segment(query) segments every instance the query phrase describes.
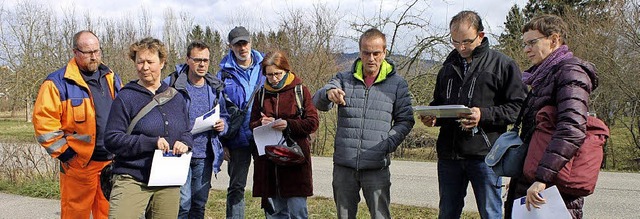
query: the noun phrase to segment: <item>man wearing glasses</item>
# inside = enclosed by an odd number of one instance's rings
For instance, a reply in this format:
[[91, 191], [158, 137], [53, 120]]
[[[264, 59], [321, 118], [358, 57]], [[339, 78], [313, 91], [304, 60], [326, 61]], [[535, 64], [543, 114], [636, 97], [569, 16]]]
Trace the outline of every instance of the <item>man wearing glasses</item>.
[[[228, 107], [232, 104], [240, 110], [247, 109], [246, 114], [244, 114], [238, 123], [241, 123], [239, 129], [231, 134], [227, 133], [223, 136], [222, 140], [224, 151], [224, 160], [228, 161], [228, 173], [230, 177], [229, 185], [227, 193], [226, 210], [226, 217], [243, 219], [245, 206], [244, 195], [247, 178], [251, 157], [253, 137], [252, 132], [249, 127], [249, 123], [251, 112], [250, 102], [249, 101], [256, 88], [263, 84], [265, 77], [261, 72], [260, 62], [263, 60], [263, 55], [259, 52], [252, 49], [251, 39], [251, 35], [243, 26], [237, 26], [228, 33], [229, 53], [220, 62], [220, 70], [217, 75], [225, 84], [224, 94], [228, 97]], [[228, 125], [240, 125], [231, 123]], [[238, 114], [233, 115], [242, 115], [242, 113]], [[229, 119], [234, 120], [235, 117]]]
[[438, 74], [432, 101], [429, 105], [464, 105], [470, 108], [472, 113], [455, 118], [440, 118], [420, 116], [421, 121], [428, 126], [441, 126], [437, 142], [439, 193], [439, 218], [459, 218], [464, 205], [464, 199], [469, 182], [471, 182], [476, 200], [477, 207], [482, 218], [502, 218], [501, 179], [484, 163], [484, 158], [499, 135], [506, 131], [507, 125], [514, 123], [525, 96], [525, 88], [521, 80], [521, 73], [517, 65], [511, 58], [489, 48], [489, 43], [484, 32], [481, 18], [474, 11], [462, 11], [453, 17], [450, 23], [451, 42], [455, 48], [448, 56]]
[[205, 209], [211, 185], [212, 172], [218, 174], [222, 161], [223, 151], [218, 136], [224, 133], [228, 116], [222, 94], [224, 87], [223, 82], [208, 72], [210, 61], [210, 50], [208, 45], [200, 41], [194, 41], [187, 46], [186, 64], [176, 65], [176, 70], [167, 77], [164, 82], [175, 88], [182, 94], [187, 103], [191, 127], [197, 118], [216, 110], [220, 112], [220, 118], [207, 129], [201, 132], [192, 132], [193, 136], [192, 156], [187, 181], [181, 188], [180, 208], [178, 218], [204, 218]]
[[108, 201], [102, 192], [100, 182], [100, 171], [112, 161], [113, 155], [106, 150], [104, 143], [104, 132], [112, 102], [122, 85], [121, 78], [101, 62], [102, 52], [99, 40], [93, 32], [85, 30], [75, 34], [73, 40], [73, 48], [74, 56], [67, 65], [48, 75], [41, 86], [35, 104], [33, 116], [33, 123], [37, 140], [51, 156], [60, 160], [60, 184], [61, 218], [87, 218], [91, 215], [95, 218], [107, 218], [109, 207]]

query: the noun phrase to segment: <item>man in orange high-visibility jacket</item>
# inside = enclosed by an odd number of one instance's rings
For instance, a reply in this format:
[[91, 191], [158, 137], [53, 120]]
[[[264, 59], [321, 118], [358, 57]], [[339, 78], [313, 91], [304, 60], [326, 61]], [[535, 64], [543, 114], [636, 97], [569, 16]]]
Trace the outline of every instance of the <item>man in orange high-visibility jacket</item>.
[[47, 76], [40, 88], [34, 109], [33, 122], [37, 140], [51, 156], [60, 160], [60, 174], [61, 218], [89, 218], [92, 214], [94, 219], [108, 218], [109, 202], [104, 196], [100, 184], [100, 171], [112, 161], [113, 155], [105, 149], [103, 137], [107, 119], [115, 95], [122, 86], [119, 76], [112, 72], [101, 60], [102, 52], [99, 40], [93, 32], [84, 30], [75, 34], [73, 40], [73, 48], [74, 56], [67, 65]]

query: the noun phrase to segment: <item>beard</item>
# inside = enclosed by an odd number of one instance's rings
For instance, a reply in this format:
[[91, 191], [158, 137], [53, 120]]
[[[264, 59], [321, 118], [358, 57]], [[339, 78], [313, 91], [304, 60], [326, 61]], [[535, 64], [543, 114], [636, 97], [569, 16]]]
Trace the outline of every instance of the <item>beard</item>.
[[78, 66], [79, 69], [85, 72], [95, 72], [97, 71], [100, 64], [100, 62], [92, 62], [94, 61], [86, 63], [84, 66]]
[[245, 57], [238, 54], [234, 53], [234, 55], [236, 58], [236, 59], [240, 61], [244, 61], [249, 60], [247, 59], [251, 56], [248, 55]]

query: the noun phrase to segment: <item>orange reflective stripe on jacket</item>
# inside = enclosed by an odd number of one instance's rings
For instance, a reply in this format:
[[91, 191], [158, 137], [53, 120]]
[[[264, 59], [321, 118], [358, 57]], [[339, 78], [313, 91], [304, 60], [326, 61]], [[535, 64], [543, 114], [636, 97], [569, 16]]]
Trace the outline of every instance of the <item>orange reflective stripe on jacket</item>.
[[[95, 146], [96, 126], [95, 111], [92, 98], [88, 87], [82, 77], [74, 59], [71, 59], [66, 66], [48, 75], [41, 86], [34, 106], [33, 119], [33, 123], [37, 140], [46, 150], [53, 157], [57, 157], [70, 147], [77, 153], [78, 161], [85, 166], [90, 159]], [[119, 77], [111, 71], [106, 76], [112, 98], [114, 98], [118, 90], [122, 87], [122, 83]]]

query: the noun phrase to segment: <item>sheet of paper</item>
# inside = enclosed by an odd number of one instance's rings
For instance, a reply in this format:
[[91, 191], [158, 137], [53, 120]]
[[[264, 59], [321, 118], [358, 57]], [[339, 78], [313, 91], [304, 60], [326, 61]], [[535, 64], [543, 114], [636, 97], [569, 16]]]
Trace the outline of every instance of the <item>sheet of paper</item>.
[[185, 184], [188, 173], [190, 162], [192, 156], [191, 152], [183, 154], [179, 157], [175, 156], [164, 156], [162, 150], [155, 150], [154, 154], [148, 186], [180, 186]]
[[277, 119], [270, 123], [262, 126], [257, 127], [253, 129], [254, 140], [256, 144], [258, 151], [259, 156], [265, 155], [265, 147], [268, 145], [275, 145], [280, 143], [283, 139], [283, 132], [272, 128], [276, 121], [281, 121], [281, 119]]
[[212, 110], [199, 117], [196, 118], [191, 133], [194, 134], [200, 133], [206, 131], [212, 130], [214, 125], [216, 121], [220, 119], [219, 105], [216, 105]]
[[458, 118], [460, 114], [471, 114], [471, 109], [463, 105], [441, 105], [439, 106], [417, 106], [413, 107], [414, 112], [424, 116], [434, 116], [438, 118]]
[[512, 217], [520, 219], [541, 219], [545, 218], [564, 219], [570, 219], [572, 218], [565, 205], [556, 186], [551, 187], [546, 189], [539, 194], [546, 200], [546, 203], [540, 206], [540, 208], [532, 208], [531, 212], [527, 210], [525, 202], [526, 197], [522, 197], [515, 200], [514, 201], [512, 212]]

